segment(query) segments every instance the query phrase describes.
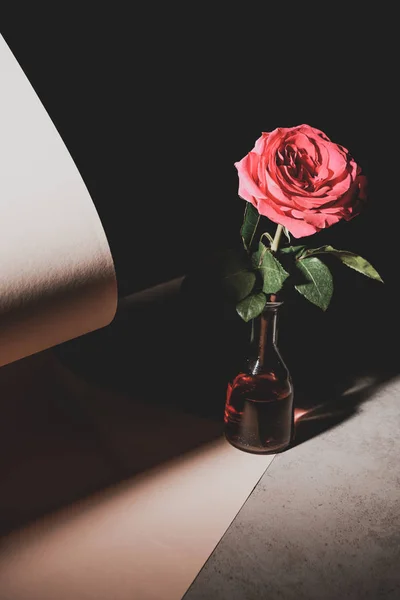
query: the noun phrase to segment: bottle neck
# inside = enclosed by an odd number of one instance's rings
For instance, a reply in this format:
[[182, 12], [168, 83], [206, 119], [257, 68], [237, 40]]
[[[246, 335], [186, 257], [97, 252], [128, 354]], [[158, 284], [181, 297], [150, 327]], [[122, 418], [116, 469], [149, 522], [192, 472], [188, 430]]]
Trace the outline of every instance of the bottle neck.
[[263, 367], [268, 359], [268, 356], [276, 351], [277, 337], [277, 324], [279, 303], [278, 303], [266, 308], [261, 315], [252, 321], [251, 339], [251, 343], [253, 359], [256, 359], [255, 366], [257, 366], [257, 370]]

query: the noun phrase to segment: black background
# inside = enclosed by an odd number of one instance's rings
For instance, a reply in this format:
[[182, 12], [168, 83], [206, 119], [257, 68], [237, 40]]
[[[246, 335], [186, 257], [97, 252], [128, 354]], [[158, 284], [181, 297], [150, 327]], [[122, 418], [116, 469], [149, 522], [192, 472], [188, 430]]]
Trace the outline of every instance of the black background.
[[24, 7], [2, 18], [2, 33], [48, 111], [81, 172], [106, 229], [117, 268], [120, 296], [187, 271], [193, 259], [236, 242], [245, 203], [237, 197], [237, 174], [233, 164], [250, 150], [262, 131], [306, 123], [321, 129], [334, 141], [348, 147], [368, 175], [374, 204], [353, 223], [331, 229], [325, 239], [364, 253], [380, 267], [386, 280], [389, 273], [381, 253], [394, 253], [393, 235], [397, 229], [396, 140], [398, 130], [396, 109], [394, 44], [388, 29], [390, 15], [380, 23], [378, 15], [328, 15], [315, 22], [310, 10], [284, 10], [280, 15], [272, 6], [261, 11], [206, 10], [194, 5], [189, 9], [154, 6], [144, 9], [81, 10], [59, 7], [48, 10]]
[[[120, 297], [191, 271], [192, 265], [219, 249], [236, 245], [245, 203], [237, 195], [238, 180], [234, 163], [249, 151], [262, 131], [307, 123], [324, 131], [332, 140], [349, 148], [369, 179], [370, 202], [361, 215], [347, 223], [341, 223], [304, 241], [316, 246], [326, 243], [357, 252], [372, 262], [385, 280], [385, 286], [343, 268], [335, 278], [336, 292], [327, 314], [303, 303], [284, 322], [282, 344], [289, 340], [285, 351], [292, 370], [299, 379], [305, 365], [324, 381], [339, 370], [358, 368], [365, 372], [379, 364], [397, 369], [398, 303], [398, 132], [395, 37], [391, 16], [365, 12], [354, 15], [331, 11], [316, 18], [311, 8], [284, 6], [281, 14], [269, 3], [263, 10], [226, 8], [207, 10], [196, 4], [180, 7], [152, 5], [147, 8], [80, 10], [58, 6], [50, 11], [22, 7], [19, 14], [2, 18], [2, 32], [54, 122], [83, 176], [106, 230], [116, 266]], [[203, 328], [213, 307], [211, 297], [198, 330], [204, 348], [215, 335], [214, 323], [208, 330]]]

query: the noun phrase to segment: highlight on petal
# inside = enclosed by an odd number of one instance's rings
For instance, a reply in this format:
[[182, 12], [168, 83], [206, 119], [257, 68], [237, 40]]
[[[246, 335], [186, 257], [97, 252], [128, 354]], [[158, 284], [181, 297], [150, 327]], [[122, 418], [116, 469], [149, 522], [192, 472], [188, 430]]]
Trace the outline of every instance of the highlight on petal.
[[[335, 143], [329, 142], [329, 147], [327, 144], [327, 149], [329, 154], [328, 167], [332, 173], [334, 177], [338, 174], [346, 170], [348, 162], [346, 155], [343, 152]], [[326, 142], [322, 142], [321, 146], [327, 143]]]
[[260, 189], [252, 175], [252, 171], [255, 167], [252, 153], [247, 154], [239, 163], [235, 163], [239, 176], [239, 195], [246, 200], [251, 201], [253, 197], [260, 198], [260, 197], [265, 198], [266, 197]]
[[297, 131], [293, 134], [287, 136], [287, 140], [292, 144], [299, 150], [304, 150], [307, 155], [315, 159], [316, 155], [315, 146], [310, 139], [306, 134], [300, 131]]
[[261, 137], [256, 140], [255, 145], [253, 151], [261, 156], [264, 154], [265, 146], [267, 141], [270, 134], [268, 133], [263, 132], [261, 136]]
[[294, 128], [303, 132], [307, 135], [309, 135], [312, 137], [319, 137], [325, 140], [326, 141], [331, 141], [327, 135], [322, 131], [316, 128], [306, 124], [304, 124]]
[[304, 213], [304, 217], [306, 222], [314, 226], [319, 230], [323, 229], [337, 223], [340, 219], [339, 215], [328, 214], [321, 212], [316, 212], [308, 211], [310, 212]]
[[266, 189], [266, 158], [263, 156], [261, 156], [258, 163], [257, 172], [257, 176], [260, 188], [264, 193]]

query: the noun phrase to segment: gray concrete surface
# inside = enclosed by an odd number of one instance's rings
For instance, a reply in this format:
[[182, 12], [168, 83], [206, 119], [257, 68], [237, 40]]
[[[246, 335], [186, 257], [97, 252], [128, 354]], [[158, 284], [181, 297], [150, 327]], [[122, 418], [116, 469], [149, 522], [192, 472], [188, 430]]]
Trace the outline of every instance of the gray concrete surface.
[[[183, 600], [338, 600], [400, 599], [400, 377], [376, 387], [359, 403], [353, 413], [339, 424], [275, 457], [265, 474], [186, 594]], [[344, 401], [352, 401], [351, 389]]]

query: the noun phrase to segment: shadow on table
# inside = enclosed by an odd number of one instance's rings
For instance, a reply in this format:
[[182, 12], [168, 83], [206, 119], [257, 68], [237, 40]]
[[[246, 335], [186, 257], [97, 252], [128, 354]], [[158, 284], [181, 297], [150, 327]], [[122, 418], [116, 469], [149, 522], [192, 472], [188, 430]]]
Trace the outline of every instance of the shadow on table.
[[110, 486], [154, 468], [214, 441], [222, 435], [222, 421], [217, 415], [223, 408], [223, 399], [213, 402], [220, 405], [212, 418], [209, 411], [197, 410], [198, 397], [191, 390], [201, 390], [193, 380], [180, 370], [181, 335], [165, 294], [166, 306], [154, 305], [149, 311], [147, 303], [125, 307], [110, 326], [49, 350], [3, 367], [0, 371], [0, 531], [1, 535]]
[[378, 283], [356, 275], [350, 271], [343, 274], [338, 286], [338, 292], [327, 312], [314, 311], [312, 306], [304, 302], [291, 313], [292, 306], [287, 307], [282, 340], [282, 350], [294, 380], [295, 396], [295, 438], [292, 448], [356, 416], [364, 402], [371, 401], [382, 386], [400, 374], [400, 364], [395, 349], [400, 330], [400, 324], [397, 306], [397, 295], [390, 286], [380, 287]]
[[[356, 381], [353, 386], [346, 388], [341, 392], [338, 390], [330, 396], [325, 396], [325, 399], [321, 404], [316, 397], [313, 404], [308, 397], [308, 401], [303, 403], [301, 397], [296, 399], [296, 406], [294, 414], [295, 422], [295, 435], [294, 440], [290, 447], [293, 448], [339, 425], [343, 422], [357, 415], [363, 403], [373, 398], [381, 386], [383, 384], [397, 374], [393, 373], [385, 376], [377, 377], [365, 375]], [[307, 408], [302, 408], [303, 404]]]

